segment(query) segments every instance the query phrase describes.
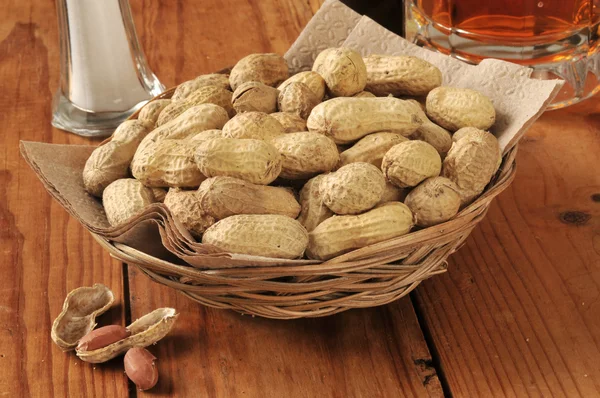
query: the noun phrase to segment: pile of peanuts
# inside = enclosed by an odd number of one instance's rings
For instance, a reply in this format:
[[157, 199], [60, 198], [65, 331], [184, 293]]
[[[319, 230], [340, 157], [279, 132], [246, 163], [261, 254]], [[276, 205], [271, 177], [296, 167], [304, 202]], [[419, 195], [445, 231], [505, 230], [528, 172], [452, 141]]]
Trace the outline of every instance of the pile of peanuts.
[[285, 59], [277, 54], [250, 54], [239, 61], [228, 74], [204, 74], [177, 87], [171, 99], [157, 99], [142, 107], [137, 120], [128, 120], [118, 127], [110, 141], [94, 150], [84, 167], [83, 180], [87, 192], [102, 199], [110, 225], [122, 224], [153, 202], [162, 202], [194, 238], [227, 252], [287, 259], [304, 258], [327, 260], [352, 250], [409, 233], [414, 228], [425, 228], [448, 221], [483, 192], [500, 165], [501, 154], [497, 139], [487, 130], [495, 123], [495, 109], [489, 98], [475, 90], [443, 86], [441, 70], [426, 61], [412, 56], [371, 55], [364, 58], [350, 48], [328, 48], [318, 55], [311, 70], [290, 76]]

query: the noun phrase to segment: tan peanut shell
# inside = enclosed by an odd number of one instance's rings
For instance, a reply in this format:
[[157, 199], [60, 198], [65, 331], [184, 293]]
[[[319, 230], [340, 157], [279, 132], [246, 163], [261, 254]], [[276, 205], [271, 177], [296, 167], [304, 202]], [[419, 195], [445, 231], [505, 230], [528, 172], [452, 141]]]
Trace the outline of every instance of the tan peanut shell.
[[385, 155], [382, 162], [382, 169], [387, 179], [395, 185], [402, 188], [411, 187], [415, 186], [427, 178], [438, 176], [441, 170], [441, 159], [439, 154], [434, 147], [423, 141], [406, 141], [392, 147]]
[[391, 95], [395, 96], [406, 95], [413, 95], [418, 96], [425, 95], [435, 88], [440, 86], [442, 82], [442, 75], [440, 70], [430, 63], [422, 59], [412, 56], [371, 55], [364, 58], [364, 62], [366, 66], [367, 78], [366, 90], [378, 96], [384, 96]]
[[165, 198], [164, 204], [170, 211], [175, 218], [182, 224], [184, 228], [190, 232], [193, 237], [199, 239], [204, 231], [216, 221], [212, 216], [208, 214], [202, 206], [199, 198], [196, 194], [196, 190], [182, 190], [178, 188], [170, 188]]
[[187, 142], [190, 143], [200, 142], [212, 139], [219, 138], [223, 138], [223, 134], [222, 130], [218, 129], [210, 129], [198, 133], [188, 138], [187, 137]]
[[334, 216], [325, 220], [309, 233], [309, 244], [307, 250], [307, 256], [312, 259], [327, 260], [353, 250], [404, 235], [410, 231], [414, 224], [412, 213], [408, 207], [402, 203], [396, 202], [391, 202], [359, 215]]
[[113, 226], [121, 224], [125, 221], [142, 211], [147, 206], [154, 202], [154, 197], [151, 189], [146, 187], [138, 180], [129, 178], [125, 178], [114, 181], [103, 192], [102, 200], [104, 208], [109, 224]]
[[196, 196], [201, 208], [208, 214], [218, 220], [237, 214], [277, 214], [296, 218], [300, 211], [300, 205], [291, 191], [286, 188], [258, 185], [236, 178], [224, 176], [216, 176], [204, 181], [196, 192]]
[[167, 190], [163, 188], [159, 188], [153, 187], [154, 188], [150, 188], [153, 194], [155, 202], [158, 202], [163, 203], [167, 193]]
[[124, 144], [114, 141], [110, 141], [105, 144], [100, 146], [95, 149], [87, 160], [83, 172], [83, 181], [85, 189], [87, 192], [97, 197], [101, 197], [106, 187], [116, 180], [128, 177], [128, 169], [136, 150], [135, 144]]
[[140, 120], [133, 119], [131, 120], [127, 120], [121, 123], [117, 128], [113, 134], [111, 141], [114, 141], [122, 143], [137, 145], [142, 141], [149, 132], [148, 126], [144, 122]]
[[120, 325], [108, 325], [91, 331], [80, 340], [76, 348], [77, 351], [90, 351], [105, 347], [118, 341], [129, 337], [130, 333], [126, 328]]
[[359, 162], [371, 163], [380, 169], [384, 154], [392, 147], [397, 144], [409, 140], [400, 134], [385, 132], [380, 132], [367, 135], [354, 144], [354, 145], [340, 154], [340, 160], [339, 165], [340, 167], [350, 163]]
[[484, 130], [488, 129], [495, 123], [495, 109], [490, 99], [478, 91], [464, 88], [442, 86], [433, 90], [427, 95], [426, 104], [426, 108], [427, 116], [434, 122], [452, 132], [464, 127], [475, 127]]
[[[211, 104], [201, 104], [187, 110], [178, 117], [163, 125], [155, 129], [145, 137], [137, 148], [136, 155], [144, 150], [145, 147], [151, 143], [166, 139], [185, 139], [197, 134], [200, 132], [211, 129], [222, 129], [229, 118], [225, 109], [217, 105]], [[133, 160], [135, 163], [135, 156]]]
[[158, 370], [155, 364], [156, 357], [153, 356], [149, 351], [144, 348], [139, 347], [135, 347], [128, 350], [124, 358], [124, 366], [125, 372], [130, 380], [133, 382], [140, 391], [144, 391], [150, 389], [155, 386], [158, 381]]
[[190, 142], [187, 140], [180, 140], [166, 139], [154, 143], [145, 147], [143, 151], [136, 153], [135, 162], [132, 162], [131, 169], [133, 176], [145, 185], [149, 187], [170, 187], [193, 188], [198, 187], [205, 177], [196, 166], [194, 159], [194, 153], [196, 148], [201, 142]]
[[229, 75], [216, 73], [217, 74], [211, 74], [201, 75], [191, 80], [185, 82], [178, 85], [171, 98], [173, 101], [177, 101], [185, 99], [196, 90], [206, 86], [216, 86], [228, 90], [230, 89], [229, 80]]
[[329, 93], [335, 97], [348, 97], [364, 90], [367, 80], [367, 71], [363, 60], [360, 54], [353, 50], [341, 47], [342, 48], [331, 48], [324, 50], [317, 56], [313, 65], [312, 70], [322, 76], [327, 86]]
[[422, 109], [420, 104], [415, 100], [408, 100], [407, 102], [413, 105], [416, 111], [423, 122], [414, 133], [413, 133], [408, 137], [415, 140], [421, 140], [427, 142], [435, 148], [442, 157], [449, 151], [452, 144], [452, 135], [445, 129], [430, 121]]
[[90, 287], [82, 287], [72, 290], [65, 299], [61, 312], [53, 322], [51, 330], [51, 338], [58, 345], [61, 350], [66, 351], [73, 350], [81, 339], [96, 327], [95, 318], [108, 310], [114, 301], [114, 294], [109, 288], [102, 284], [97, 283]]
[[277, 120], [282, 126], [284, 130], [284, 133], [290, 133], [294, 132], [307, 131], [306, 120], [302, 118], [296, 114], [287, 112], [276, 112], [269, 115]]
[[[468, 136], [479, 137], [487, 137], [486, 134], [491, 134], [491, 133], [472, 127], [467, 127], [457, 130], [452, 136], [452, 141], [455, 142], [463, 138]], [[500, 147], [499, 148], [498, 160], [494, 174], [498, 169], [502, 162], [502, 151]]]
[[137, 148], [140, 143], [148, 134], [147, 126], [141, 121], [135, 120], [128, 120], [120, 124], [115, 131], [111, 140], [105, 144], [100, 146], [95, 149], [87, 160], [82, 174], [84, 186], [87, 192], [97, 197], [101, 197], [104, 190], [108, 185], [118, 179], [127, 177], [129, 165], [133, 158]]
[[404, 202], [406, 197], [409, 192], [409, 188], [400, 188], [394, 185], [388, 181], [386, 181], [385, 189], [381, 198], [378, 204], [379, 205], [390, 202]]
[[411, 191], [407, 196], [404, 202], [411, 210], [415, 216], [416, 224], [422, 227], [426, 227], [442, 223], [449, 220], [457, 214], [461, 204], [461, 198], [459, 192], [459, 188], [450, 180], [444, 177], [434, 177], [425, 180]]
[[309, 130], [329, 136], [338, 144], [344, 144], [354, 142], [371, 133], [385, 131], [396, 133], [406, 136], [412, 133], [420, 126], [421, 122], [413, 106], [400, 99], [390, 97], [386, 98], [335, 98], [321, 103], [313, 109], [307, 121], [307, 126]]
[[305, 228], [297, 221], [289, 217], [281, 215], [269, 215], [233, 215], [217, 222], [204, 233], [201, 243], [213, 245], [226, 252], [286, 259], [293, 259], [302, 257], [308, 243], [308, 234]]
[[339, 156], [337, 148], [334, 142], [327, 137], [317, 133], [305, 132], [296, 132], [282, 135], [273, 139], [270, 143], [276, 147], [283, 159], [282, 168], [280, 177], [288, 179], [304, 179], [309, 178], [317, 174], [331, 171], [335, 167], [339, 160]]
[[280, 55], [273, 53], [265, 53], [263, 54], [251, 54], [238, 61], [231, 71], [230, 76], [230, 87], [234, 90], [243, 83], [250, 81], [257, 81], [273, 87], [277, 86], [289, 77], [288, 65], [284, 58]]
[[275, 119], [268, 114], [260, 112], [246, 112], [237, 115], [227, 122], [223, 128], [223, 138], [254, 139], [269, 141], [277, 136], [284, 134], [283, 126]]
[[175, 309], [171, 308], [159, 308], [133, 322], [126, 328], [129, 332], [130, 336], [102, 348], [89, 351], [82, 351], [76, 350], [76, 354], [81, 360], [91, 363], [103, 363], [124, 353], [134, 347], [146, 347], [156, 343], [169, 333], [173, 326], [178, 316]]
[[483, 131], [479, 129], [474, 127], [463, 127], [455, 132], [452, 136], [452, 141], [455, 142], [468, 135], [468, 134], [475, 133], [477, 134], [478, 132]]
[[353, 95], [352, 97], [357, 98], [373, 98], [377, 97], [376, 95], [368, 91], [362, 91], [358, 93]]
[[319, 102], [323, 99], [325, 95], [326, 85], [324, 79], [317, 73], [313, 71], [304, 71], [291, 76], [278, 87], [281, 92], [289, 84], [293, 82], [299, 82], [305, 84], [313, 93]]
[[357, 214], [373, 208], [381, 200], [385, 187], [385, 179], [381, 171], [376, 167], [369, 163], [359, 162], [357, 163], [351, 163], [342, 167], [335, 172], [326, 176], [320, 187], [323, 193], [323, 200], [326, 206], [330, 208], [335, 214]]
[[138, 116], [138, 120], [142, 121], [152, 128], [156, 127], [156, 123], [159, 115], [165, 107], [172, 103], [172, 99], [157, 99], [152, 101], [151, 101], [142, 107]]
[[234, 91], [232, 98], [232, 103], [233, 107], [237, 113], [252, 111], [268, 113], [272, 113], [277, 111], [277, 99], [279, 94], [279, 90], [275, 88], [259, 82], [250, 81], [242, 84]]
[[321, 223], [335, 214], [324, 204], [321, 186], [322, 181], [326, 178], [326, 175], [319, 175], [306, 182], [300, 192], [300, 199], [301, 211], [298, 220], [307, 230], [309, 233]]
[[490, 132], [480, 131], [469, 133], [454, 143], [443, 162], [442, 176], [446, 177], [453, 181], [458, 187], [461, 198], [461, 203], [464, 205], [469, 203], [479, 195], [481, 194], [498, 168], [499, 146], [497, 139]]
[[298, 114], [301, 118], [306, 119], [312, 110], [320, 101], [314, 94], [306, 84], [299, 82], [292, 82], [288, 84], [280, 91], [277, 102], [279, 111]]
[[275, 180], [281, 172], [282, 158], [274, 146], [262, 140], [223, 138], [202, 141], [197, 147], [194, 156], [195, 161], [201, 173], [207, 177], [224, 176], [236, 177], [255, 184], [267, 185]]
[[161, 126], [176, 118], [190, 108], [198, 105], [210, 103], [220, 106], [226, 110], [229, 117], [233, 117], [235, 114], [232, 104], [232, 92], [223, 88], [215, 86], [205, 86], [191, 93], [186, 99], [178, 101], [174, 101], [163, 109], [159, 114], [156, 125]]

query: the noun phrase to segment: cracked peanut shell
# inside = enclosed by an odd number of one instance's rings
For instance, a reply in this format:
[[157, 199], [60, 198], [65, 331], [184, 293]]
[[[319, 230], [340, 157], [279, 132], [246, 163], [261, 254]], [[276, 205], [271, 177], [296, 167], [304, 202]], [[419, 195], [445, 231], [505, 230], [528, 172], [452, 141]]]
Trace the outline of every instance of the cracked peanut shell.
[[53, 322], [51, 330], [51, 338], [57, 344], [61, 350], [66, 351], [74, 349], [82, 338], [95, 328], [96, 325], [95, 318], [107, 311], [114, 302], [114, 294], [109, 288], [102, 284], [97, 283], [90, 287], [82, 287], [72, 290], [67, 296], [64, 301], [63, 307], [61, 312]]
[[168, 334], [172, 328], [179, 314], [172, 308], [159, 308], [131, 323], [126, 329], [130, 333], [129, 337], [123, 339], [98, 349], [87, 351], [76, 350], [76, 354], [81, 360], [91, 363], [102, 363], [114, 358], [126, 352], [131, 348], [136, 347], [146, 347], [156, 343]]

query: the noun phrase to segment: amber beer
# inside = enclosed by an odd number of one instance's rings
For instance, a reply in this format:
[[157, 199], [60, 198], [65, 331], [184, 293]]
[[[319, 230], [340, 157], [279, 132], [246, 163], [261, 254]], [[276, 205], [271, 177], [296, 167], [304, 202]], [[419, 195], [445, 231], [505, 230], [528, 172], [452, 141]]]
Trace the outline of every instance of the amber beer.
[[593, 10], [592, 0], [541, 0], [537, 1], [519, 0], [496, 0], [492, 1], [478, 0], [418, 0], [417, 5], [422, 11], [425, 17], [429, 17], [439, 28], [448, 32], [452, 29], [462, 32], [466, 35], [488, 41], [531, 43], [543, 43], [549, 40], [555, 40], [572, 35], [589, 26]]
[[600, 14], [600, 0], [406, 0], [406, 28], [407, 38], [425, 46], [469, 62], [477, 63], [484, 58], [497, 58], [533, 67], [535, 76], [543, 78], [562, 78], [567, 82], [554, 107], [564, 106], [588, 97], [600, 90], [600, 55], [598, 42]]

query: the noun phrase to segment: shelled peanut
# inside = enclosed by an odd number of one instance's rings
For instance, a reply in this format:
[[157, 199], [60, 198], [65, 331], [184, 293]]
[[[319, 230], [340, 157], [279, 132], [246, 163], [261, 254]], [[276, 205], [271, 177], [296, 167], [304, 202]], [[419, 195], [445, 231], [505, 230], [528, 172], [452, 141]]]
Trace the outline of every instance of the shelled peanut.
[[[229, 252], [290, 259], [301, 257], [306, 246], [310, 257], [326, 259], [357, 248], [408, 233], [414, 225], [424, 228], [448, 221], [483, 192], [500, 165], [500, 145], [489, 129], [495, 121], [495, 109], [490, 99], [476, 90], [445, 86], [439, 69], [427, 61], [410, 56], [371, 55], [364, 57], [350, 48], [329, 48], [318, 54], [311, 70], [290, 76], [285, 59], [278, 54], [251, 54], [240, 60], [227, 75], [203, 75], [179, 85], [172, 98], [153, 101], [140, 112], [141, 122], [130, 122], [123, 130], [137, 126], [139, 138], [132, 145], [121, 142], [118, 134], [93, 158], [85, 180], [89, 191], [96, 196], [112, 181], [129, 177], [128, 166], [136, 179], [149, 188], [171, 188], [163, 201], [173, 216], [197, 239]], [[89, 172], [101, 157], [101, 151], [109, 152], [115, 159], [102, 165], [103, 175], [92, 181]], [[164, 195], [164, 189], [152, 200], [136, 200], [135, 212]], [[373, 220], [384, 220], [381, 229], [377, 229]], [[298, 200], [289, 186], [301, 192]], [[367, 227], [362, 233], [356, 223]], [[123, 215], [112, 222], [124, 222]], [[312, 240], [303, 239], [309, 231]]]

